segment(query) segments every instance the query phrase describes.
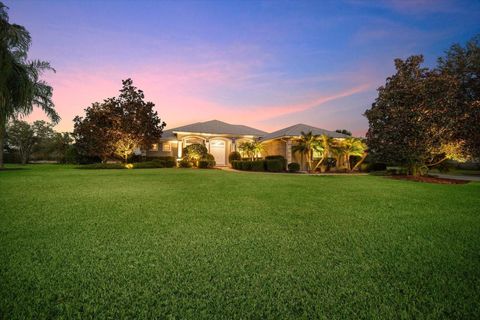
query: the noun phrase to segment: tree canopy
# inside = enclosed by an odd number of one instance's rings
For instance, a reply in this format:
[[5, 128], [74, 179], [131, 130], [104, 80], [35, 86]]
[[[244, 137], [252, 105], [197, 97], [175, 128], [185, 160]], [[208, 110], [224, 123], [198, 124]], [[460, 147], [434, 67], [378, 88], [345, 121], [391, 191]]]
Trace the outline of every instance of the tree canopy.
[[78, 116], [74, 118], [74, 130], [73, 134], [76, 141], [75, 145], [80, 154], [88, 156], [99, 156], [104, 162], [109, 156], [116, 155], [126, 161], [133, 152], [136, 147], [147, 149], [161, 137], [164, 128], [166, 124], [159, 118], [152, 102], [144, 102], [144, 92], [133, 86], [133, 82], [130, 78], [122, 81], [123, 86], [118, 97], [109, 98], [100, 103], [94, 103], [89, 107], [85, 109], [85, 117]]

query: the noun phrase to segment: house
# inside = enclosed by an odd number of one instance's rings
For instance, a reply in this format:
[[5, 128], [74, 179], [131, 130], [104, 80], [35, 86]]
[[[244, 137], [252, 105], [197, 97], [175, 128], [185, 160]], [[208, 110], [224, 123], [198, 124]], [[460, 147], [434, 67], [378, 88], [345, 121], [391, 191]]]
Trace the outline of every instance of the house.
[[261, 130], [242, 125], [235, 125], [216, 120], [211, 121], [201, 122], [166, 130], [157, 144], [152, 145], [152, 149], [147, 151], [147, 157], [174, 156], [178, 159], [182, 158], [182, 151], [184, 147], [194, 143], [199, 143], [205, 145], [209, 151], [215, 158], [216, 164], [220, 166], [228, 165], [228, 156], [230, 152], [237, 151], [238, 147], [242, 142], [258, 140], [265, 146], [261, 156], [277, 155], [281, 155], [285, 157], [288, 163], [295, 162], [302, 164], [303, 160], [301, 156], [292, 152], [292, 147], [300, 137], [302, 132], [311, 132], [316, 135], [320, 135], [324, 134], [333, 138], [343, 139], [347, 135], [303, 124], [298, 124], [270, 133], [265, 132]]

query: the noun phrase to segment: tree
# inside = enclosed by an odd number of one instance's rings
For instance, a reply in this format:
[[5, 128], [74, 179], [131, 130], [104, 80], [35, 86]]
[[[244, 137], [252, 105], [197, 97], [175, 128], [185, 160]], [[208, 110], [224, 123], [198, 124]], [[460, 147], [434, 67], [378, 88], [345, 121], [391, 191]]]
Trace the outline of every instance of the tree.
[[396, 74], [388, 78], [385, 85], [378, 88], [378, 96], [370, 109], [364, 113], [369, 122], [369, 129], [367, 133], [367, 143], [373, 159], [382, 162], [398, 164], [406, 166], [410, 174], [416, 175], [445, 157], [444, 149], [446, 145], [460, 143], [455, 137], [455, 118], [451, 114], [455, 109], [458, 81], [453, 77], [447, 74], [421, 67], [423, 56], [413, 56], [404, 61], [400, 59], [395, 59]]
[[350, 172], [352, 170], [351, 161], [351, 157], [354, 156], [364, 156], [366, 147], [361, 139], [351, 137], [343, 139], [343, 141], [342, 148], [344, 153], [347, 166], [347, 168]]
[[33, 147], [37, 140], [35, 134], [34, 128], [28, 123], [20, 120], [14, 119], [9, 124], [7, 128], [7, 137], [6, 141], [9, 148], [18, 152], [19, 157], [22, 164], [28, 163], [29, 158], [31, 154]]
[[457, 103], [451, 116], [456, 118], [455, 139], [462, 142], [463, 152], [475, 158], [480, 159], [480, 132], [479, 128], [480, 120], [480, 36], [479, 34], [466, 43], [464, 47], [458, 44], [452, 45], [446, 53], [445, 56], [438, 59], [438, 71], [449, 76], [453, 77], [458, 81], [459, 85], [456, 97]]
[[344, 129], [338, 129], [336, 130], [335, 131], [335, 132], [343, 134], [348, 136], [352, 136], [352, 135], [351, 131]]
[[26, 115], [31, 113], [33, 106], [39, 106], [55, 123], [61, 119], [55, 111], [53, 103], [51, 99], [53, 89], [44, 81], [39, 78], [44, 71], [50, 70], [54, 71], [48, 62], [38, 60], [30, 61], [27, 60], [27, 55], [31, 42], [31, 38], [28, 32], [24, 27], [10, 23], [6, 6], [0, 2], [0, 168], [3, 167], [3, 153], [4, 139], [7, 122], [14, 117], [20, 115]]
[[80, 154], [91, 156], [99, 156], [104, 163], [108, 158], [114, 154], [120, 156], [125, 162], [137, 147], [146, 149], [160, 138], [166, 123], [162, 122], [154, 108], [155, 105], [151, 102], [144, 102], [144, 92], [134, 87], [131, 79], [127, 79], [122, 81], [123, 86], [118, 97], [108, 98], [102, 103], [94, 103], [85, 110], [85, 117], [74, 117], [74, 135], [76, 142], [76, 147]]
[[208, 152], [207, 148], [202, 144], [196, 143], [188, 145], [184, 148], [183, 149], [184, 158], [191, 162], [196, 166], [198, 166], [198, 162], [199, 160], [204, 158], [207, 156]]
[[312, 165], [313, 151], [319, 148], [318, 138], [319, 136], [311, 134], [313, 132], [308, 132], [306, 133], [302, 131], [301, 136], [297, 141], [296, 145], [292, 146], [292, 151], [295, 153], [300, 153], [302, 156], [302, 161], [304, 155], [306, 156], [307, 166], [308, 171], [312, 171]]
[[316, 165], [314, 169], [314, 172], [323, 163], [330, 155], [334, 146], [334, 139], [324, 134], [323, 134], [319, 136], [317, 144], [317, 151], [321, 152], [322, 154], [321, 158]]

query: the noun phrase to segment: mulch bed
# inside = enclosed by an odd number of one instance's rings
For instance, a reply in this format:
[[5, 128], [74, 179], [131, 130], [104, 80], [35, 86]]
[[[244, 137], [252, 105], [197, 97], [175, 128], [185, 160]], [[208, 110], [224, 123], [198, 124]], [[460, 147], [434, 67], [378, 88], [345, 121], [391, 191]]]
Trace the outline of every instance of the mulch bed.
[[402, 180], [406, 180], [420, 182], [428, 183], [445, 184], [464, 184], [469, 183], [469, 181], [463, 180], [459, 180], [429, 176], [413, 176], [401, 175], [397, 175], [395, 176], [391, 176], [392, 179]]

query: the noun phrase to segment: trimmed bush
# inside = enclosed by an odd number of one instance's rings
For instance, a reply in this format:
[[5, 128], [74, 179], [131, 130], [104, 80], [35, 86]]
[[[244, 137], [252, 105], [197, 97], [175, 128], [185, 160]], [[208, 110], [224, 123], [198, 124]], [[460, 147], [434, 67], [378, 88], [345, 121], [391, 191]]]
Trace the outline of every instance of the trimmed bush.
[[126, 169], [124, 164], [118, 163], [93, 163], [95, 164], [91, 164], [81, 165], [76, 168], [83, 169]]
[[272, 159], [270, 160], [265, 160], [265, 166], [267, 171], [272, 172], [280, 172], [284, 171], [284, 166], [285, 168], [284, 162], [285, 164], [284, 160], [280, 159]]
[[198, 164], [198, 168], [206, 169], [207, 168], [213, 168], [215, 165], [215, 161], [213, 160], [201, 159], [203, 160], [199, 160]]
[[193, 163], [189, 160], [185, 158], [181, 160], [178, 163], [178, 167], [183, 168], [191, 168], [193, 165]]
[[281, 155], [273, 155], [271, 156], [267, 156], [266, 155], [265, 160], [280, 160], [282, 163], [282, 171], [285, 171], [287, 168], [287, 160]]
[[171, 168], [176, 167], [177, 163], [175, 159], [171, 159], [173, 160], [164, 160], [165, 168]]
[[293, 163], [288, 164], [288, 171], [294, 173], [299, 171], [300, 169], [300, 164], [295, 162], [291, 162]]
[[155, 168], [164, 168], [165, 166], [165, 161], [161, 160], [155, 160], [157, 161], [153, 161], [134, 163], [133, 165], [133, 169]]
[[[237, 161], [242, 159], [241, 154], [239, 153], [240, 152], [234, 151], [230, 153], [228, 157], [229, 162], [231, 165], [233, 161]], [[232, 166], [233, 168], [233, 165]]]
[[254, 171], [265, 171], [266, 167], [266, 161], [264, 160], [256, 160], [254, 161], [250, 161], [251, 163], [251, 170]]

